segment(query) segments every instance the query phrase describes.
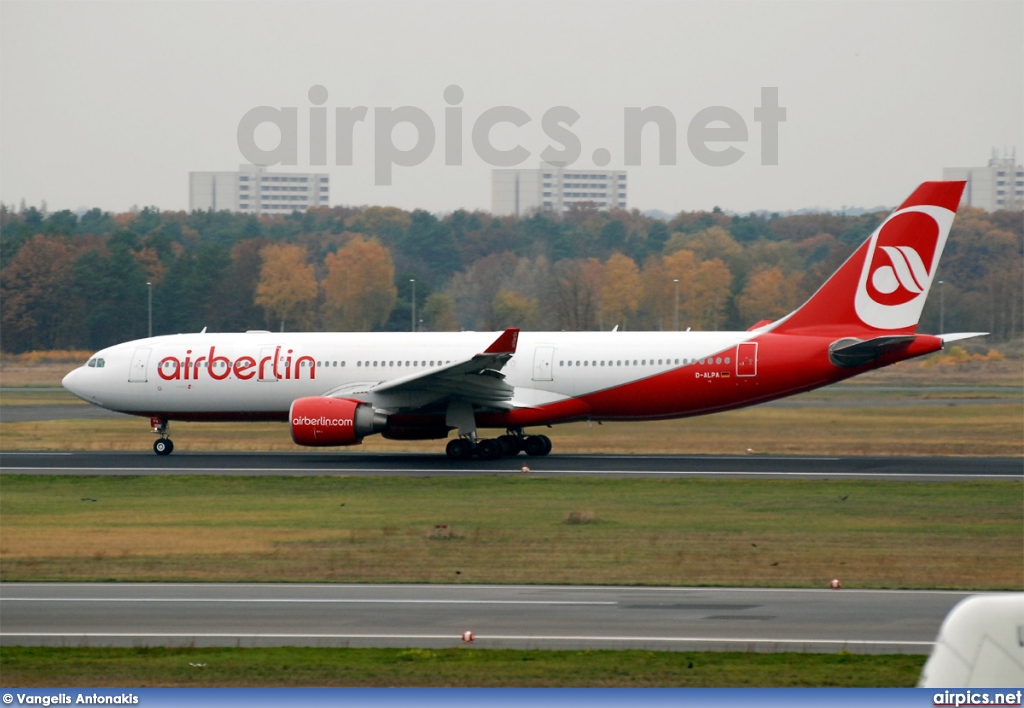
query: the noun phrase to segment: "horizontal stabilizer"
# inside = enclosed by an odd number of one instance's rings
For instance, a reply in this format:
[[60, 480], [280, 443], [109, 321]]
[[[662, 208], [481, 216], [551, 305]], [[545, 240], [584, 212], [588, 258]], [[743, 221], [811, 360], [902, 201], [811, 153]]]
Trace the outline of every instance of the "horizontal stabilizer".
[[915, 340], [915, 335], [894, 335], [877, 337], [869, 340], [862, 340], [854, 338], [839, 339], [829, 347], [830, 359], [833, 364], [841, 368], [854, 368], [873, 362], [886, 353], [906, 345]]
[[938, 335], [944, 344], [948, 342], [957, 341], [975, 337], [988, 336], [989, 333], [975, 332], [969, 333], [955, 333]]

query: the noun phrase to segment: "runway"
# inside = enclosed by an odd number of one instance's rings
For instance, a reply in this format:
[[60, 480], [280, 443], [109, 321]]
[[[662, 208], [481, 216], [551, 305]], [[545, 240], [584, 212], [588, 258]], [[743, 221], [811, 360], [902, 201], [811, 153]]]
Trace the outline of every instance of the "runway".
[[633, 649], [690, 651], [770, 651], [928, 654], [947, 611], [969, 594], [960, 592], [922, 591], [527, 586], [292, 585], [214, 584], [94, 584], [0, 583], [1, 644], [7, 645], [76, 646], [187, 646], [448, 647], [460, 645], [462, 632], [474, 632], [473, 645], [483, 648], [596, 649]]
[[472, 460], [462, 464], [449, 461], [443, 454], [361, 453], [347, 452], [319, 453], [175, 453], [164, 458], [147, 452], [9, 452], [0, 454], [0, 472], [45, 475], [100, 475], [109, 476], [164, 475], [307, 476], [346, 475], [406, 477], [441, 476], [520, 475], [527, 466], [530, 475], [560, 477], [582, 476], [679, 478], [694, 477], [915, 480], [920, 481], [1024, 480], [1024, 461], [1020, 458], [958, 457], [838, 457], [792, 456], [576, 455], [553, 454], [547, 457], [531, 458], [524, 455], [492, 461]]
[[[228, 646], [457, 647], [465, 630], [475, 633], [474, 647], [489, 648], [697, 650], [718, 651], [901, 653], [928, 654], [945, 614], [968, 593], [927, 591], [523, 586], [299, 585], [0, 583], [0, 644], [63, 646]], [[718, 477], [955, 481], [1024, 479], [1021, 458], [608, 455], [554, 455], [452, 464], [444, 455], [345, 453], [176, 453], [166, 458], [143, 452], [0, 453], [0, 472], [10, 474], [67, 475], [276, 475], [280, 476], [341, 475], [426, 477], [525, 474], [555, 477], [590, 476], [667, 478]]]

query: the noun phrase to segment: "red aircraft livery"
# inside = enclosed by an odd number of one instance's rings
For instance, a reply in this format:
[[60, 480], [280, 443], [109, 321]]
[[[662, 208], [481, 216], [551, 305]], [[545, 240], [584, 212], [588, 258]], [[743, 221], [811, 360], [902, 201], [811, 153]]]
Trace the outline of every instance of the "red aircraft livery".
[[[203, 333], [152, 337], [105, 348], [63, 379], [70, 392], [101, 407], [151, 418], [157, 454], [169, 454], [174, 447], [167, 433], [170, 420], [209, 421], [277, 420], [288, 423], [295, 443], [312, 446], [350, 446], [375, 433], [391, 439], [445, 439], [455, 432], [445, 451], [452, 460], [520, 454], [547, 455], [552, 447], [547, 435], [527, 433], [527, 428], [574, 421], [638, 421], [686, 417], [739, 408], [814, 389], [867, 371], [940, 350], [945, 343], [979, 334], [968, 333], [933, 336], [915, 332], [964, 187], [964, 182], [925, 182], [915, 190], [804, 305], [783, 318], [741, 332], [521, 332], [513, 327], [500, 333]], [[498, 429], [498, 437], [480, 438], [479, 429]]]

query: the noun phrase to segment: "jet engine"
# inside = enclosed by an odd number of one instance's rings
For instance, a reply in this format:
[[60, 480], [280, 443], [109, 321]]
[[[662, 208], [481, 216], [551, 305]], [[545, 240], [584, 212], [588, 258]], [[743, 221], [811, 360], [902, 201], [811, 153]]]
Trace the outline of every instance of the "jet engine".
[[351, 399], [314, 396], [297, 399], [291, 404], [289, 417], [291, 437], [296, 444], [307, 446], [342, 446], [360, 444], [364, 436], [380, 432], [387, 427], [387, 416], [375, 410], [369, 404]]

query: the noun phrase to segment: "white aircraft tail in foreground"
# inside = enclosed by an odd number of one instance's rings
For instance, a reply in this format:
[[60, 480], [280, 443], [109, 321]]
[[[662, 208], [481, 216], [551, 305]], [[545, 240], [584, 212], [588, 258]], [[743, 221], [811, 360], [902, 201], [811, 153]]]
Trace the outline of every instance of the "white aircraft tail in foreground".
[[[174, 449], [168, 434], [169, 421], [288, 421], [295, 443], [310, 446], [353, 446], [374, 433], [390, 439], [443, 439], [456, 430], [446, 449], [450, 459], [493, 458], [514, 454], [545, 455], [552, 449], [549, 437], [525, 432], [529, 428], [573, 421], [639, 421], [687, 417], [738, 408], [807, 391], [894, 363], [940, 350], [944, 343], [975, 334], [934, 336], [915, 333], [965, 182], [927, 182], [919, 186], [804, 305], [780, 320], [737, 332], [522, 332], [512, 327], [500, 333], [202, 333], [151, 337], [106, 348], [64, 378], [63, 385], [80, 398], [108, 409], [150, 418], [158, 438], [153, 449], [161, 455]], [[495, 429], [503, 433], [494, 438], [479, 438], [479, 429]]]

